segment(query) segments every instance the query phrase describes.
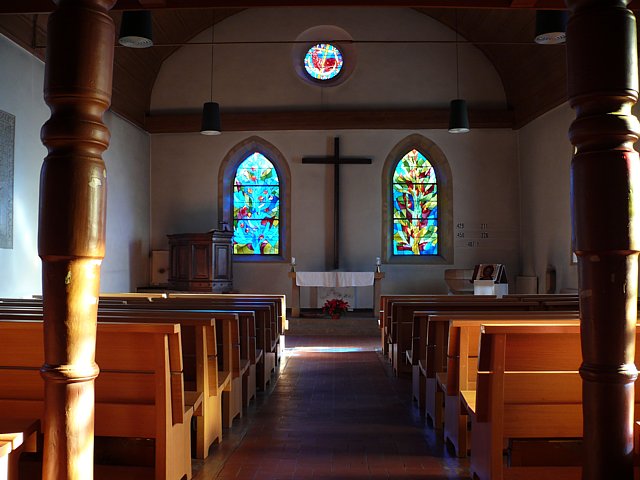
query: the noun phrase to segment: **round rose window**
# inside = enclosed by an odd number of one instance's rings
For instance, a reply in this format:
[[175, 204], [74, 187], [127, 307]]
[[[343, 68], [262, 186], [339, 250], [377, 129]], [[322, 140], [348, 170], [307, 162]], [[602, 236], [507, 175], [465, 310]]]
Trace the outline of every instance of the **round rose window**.
[[338, 48], [331, 44], [320, 43], [313, 46], [307, 51], [304, 60], [304, 66], [307, 73], [314, 79], [322, 81], [334, 79], [340, 72], [344, 63], [342, 53]]

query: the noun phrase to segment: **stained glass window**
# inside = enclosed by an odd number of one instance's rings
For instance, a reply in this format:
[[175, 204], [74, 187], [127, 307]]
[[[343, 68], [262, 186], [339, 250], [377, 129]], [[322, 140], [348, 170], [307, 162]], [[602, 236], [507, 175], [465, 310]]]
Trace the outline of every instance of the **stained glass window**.
[[307, 72], [312, 78], [319, 80], [330, 80], [337, 76], [340, 72], [344, 63], [341, 51], [333, 45], [321, 43], [313, 46], [307, 52], [304, 59], [304, 65]]
[[438, 255], [438, 216], [437, 183], [435, 170], [427, 158], [415, 149], [407, 153], [397, 164], [393, 174], [393, 255]]
[[233, 195], [233, 211], [234, 233], [233, 238], [234, 254], [247, 255], [274, 255], [279, 254], [280, 242], [280, 184], [278, 175], [274, 166], [265, 156], [258, 152], [253, 152], [237, 168], [234, 180]]

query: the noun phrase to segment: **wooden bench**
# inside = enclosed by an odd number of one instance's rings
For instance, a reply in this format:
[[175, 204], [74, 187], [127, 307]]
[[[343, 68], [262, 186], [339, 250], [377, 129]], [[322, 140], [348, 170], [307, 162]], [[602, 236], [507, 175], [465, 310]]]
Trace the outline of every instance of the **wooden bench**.
[[[12, 418], [2, 417], [0, 420], [0, 480], [18, 480], [19, 476], [19, 463], [20, 457], [23, 452], [36, 452], [37, 448], [37, 437], [41, 429], [40, 424], [40, 420], [36, 418]], [[15, 388], [15, 385], [8, 385], [0, 384], [0, 391]]]
[[418, 336], [414, 337], [412, 350], [419, 352], [419, 355], [411, 355], [414, 388], [419, 390], [414, 393], [414, 398], [424, 397], [424, 411], [428, 421], [437, 429], [441, 429], [444, 424], [444, 408], [445, 402], [442, 390], [438, 388], [438, 375], [447, 371], [448, 359], [447, 353], [449, 347], [456, 348], [455, 343], [450, 346], [449, 337], [449, 324], [450, 320], [479, 319], [489, 320], [502, 318], [535, 319], [555, 318], [570, 319], [577, 318], [578, 312], [512, 311], [508, 310], [482, 311], [436, 311], [414, 312], [414, 331], [418, 332]]
[[580, 325], [491, 324], [482, 326], [476, 390], [466, 390], [461, 392], [462, 401], [471, 419], [471, 473], [480, 480], [500, 480], [507, 478], [580, 478], [580, 468], [506, 466], [503, 455], [504, 447], [516, 439], [579, 439], [582, 435], [582, 384], [578, 369], [581, 362]]
[[263, 299], [268, 300], [274, 300], [276, 307], [276, 313], [279, 320], [278, 331], [279, 335], [284, 335], [284, 333], [288, 328], [288, 321], [286, 315], [287, 302], [286, 301], [286, 295], [276, 294], [219, 294], [197, 293], [169, 293], [167, 297], [175, 299], [187, 299], [191, 300], [204, 299], [226, 298], [255, 300], [259, 300]]
[[[535, 310], [540, 306], [537, 302], [507, 301], [500, 299], [488, 298], [481, 296], [470, 296], [460, 295], [455, 300], [435, 301], [393, 302], [391, 306], [391, 314], [390, 335], [388, 339], [392, 360], [393, 371], [398, 375], [412, 372], [411, 363], [405, 362], [406, 352], [412, 348], [414, 333], [414, 312], [424, 310], [433, 311], [438, 310], [457, 311], [483, 311], [506, 310], [518, 311]], [[457, 296], [449, 296], [452, 298]]]
[[[196, 417], [196, 458], [206, 458], [211, 444], [222, 441], [222, 425], [230, 426], [234, 418], [242, 415], [243, 382], [245, 373], [248, 373], [248, 360], [242, 359], [238, 335], [238, 314], [227, 312], [202, 312], [192, 311], [136, 309], [119, 304], [107, 309], [99, 308], [98, 321], [105, 322], [178, 323], [182, 326], [182, 349], [184, 365], [185, 390], [203, 394], [203, 407]], [[42, 319], [42, 309], [7, 309], [0, 306], [0, 318], [17, 320], [22, 319]], [[244, 320], [248, 320], [252, 314], [242, 316]], [[255, 375], [253, 389], [255, 393]]]
[[[402, 295], [394, 294], [392, 295], [381, 295], [380, 302], [380, 309], [379, 324], [381, 331], [381, 347], [384, 355], [391, 360], [388, 341], [391, 333], [393, 318], [392, 310], [394, 302], [434, 302], [443, 301], [441, 302], [458, 301], [474, 297], [463, 295], [440, 295], [418, 294], [408, 294]], [[483, 296], [480, 300], [495, 298], [495, 296]]]
[[[98, 324], [97, 332], [96, 361], [102, 370], [95, 383], [95, 434], [99, 436], [155, 439], [154, 478], [158, 480], [191, 478], [190, 423], [194, 408], [199, 408], [198, 398], [191, 398], [192, 405], [186, 405], [183, 384], [179, 325], [171, 324]], [[0, 389], [0, 417], [12, 419], [42, 419], [44, 407], [44, 384], [39, 372], [44, 360], [43, 347], [43, 323], [39, 321], [0, 321], [0, 335], [3, 339], [3, 347], [0, 351], [0, 384], [14, 386], [10, 389]]]
[[[270, 306], [259, 303], [248, 304], [244, 302], [236, 303], [230, 305], [226, 303], [218, 304], [206, 301], [168, 300], [148, 303], [136, 301], [129, 303], [125, 306], [110, 303], [100, 304], [100, 310], [127, 308], [132, 310], [171, 311], [190, 311], [203, 313], [208, 312], [216, 313], [219, 319], [226, 313], [238, 315], [242, 333], [246, 333], [247, 337], [240, 337], [242, 359], [248, 360], [248, 374], [252, 379], [245, 379], [244, 383], [249, 387], [246, 395], [242, 394], [246, 405], [250, 399], [255, 397], [255, 384], [264, 389], [266, 384], [270, 381], [270, 372], [275, 369], [275, 353], [266, 356], [269, 358], [265, 361], [264, 345], [265, 341], [265, 324], [268, 320], [271, 310]], [[248, 322], [247, 328], [241, 327], [246, 322]], [[271, 343], [267, 341], [269, 348], [271, 348]], [[264, 372], [269, 369], [269, 374]], [[240, 363], [245, 364], [244, 360]]]
[[[467, 412], [461, 409], [460, 392], [464, 391], [475, 390], [476, 386], [480, 331], [482, 325], [505, 323], [512, 324], [533, 323], [542, 325], [559, 323], [579, 325], [579, 319], [559, 316], [551, 313], [545, 316], [537, 315], [528, 316], [506, 315], [502, 318], [478, 315], [474, 318], [469, 317], [456, 320], [449, 318], [447, 358], [447, 367], [446, 372], [436, 372], [437, 393], [444, 397], [444, 438], [452, 447], [457, 456], [462, 457], [467, 456]], [[437, 315], [432, 321], [438, 322]]]
[[[258, 300], [246, 300], [230, 298], [219, 299], [215, 298], [196, 298], [192, 299], [186, 298], [163, 299], [155, 300], [149, 304], [141, 304], [135, 301], [127, 305], [132, 308], [151, 308], [155, 309], [219, 311], [253, 311], [255, 316], [255, 324], [257, 351], [256, 375], [258, 387], [264, 390], [271, 379], [271, 373], [275, 371], [277, 360], [279, 336], [273, 333], [277, 322], [275, 300], [262, 301]], [[114, 307], [111, 305], [104, 305], [105, 308]]]

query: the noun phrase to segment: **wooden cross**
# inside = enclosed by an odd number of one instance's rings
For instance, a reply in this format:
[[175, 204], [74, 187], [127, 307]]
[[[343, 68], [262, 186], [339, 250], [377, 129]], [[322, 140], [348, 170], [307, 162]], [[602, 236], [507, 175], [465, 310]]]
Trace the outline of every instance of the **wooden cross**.
[[333, 265], [335, 270], [339, 268], [339, 250], [340, 204], [340, 187], [339, 166], [343, 164], [372, 164], [371, 158], [353, 157], [340, 157], [339, 141], [339, 137], [334, 137], [334, 155], [325, 157], [306, 157], [302, 159], [302, 164], [334, 164], [334, 242]]

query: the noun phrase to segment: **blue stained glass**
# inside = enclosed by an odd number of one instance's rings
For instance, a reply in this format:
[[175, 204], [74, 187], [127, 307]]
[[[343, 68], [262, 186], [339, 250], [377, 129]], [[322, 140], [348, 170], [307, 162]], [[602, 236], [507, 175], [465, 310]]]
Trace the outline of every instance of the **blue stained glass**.
[[435, 171], [426, 157], [414, 149], [406, 154], [397, 164], [393, 176], [393, 255], [438, 255], [438, 214], [437, 181]]
[[431, 219], [424, 221], [416, 221], [394, 220], [394, 255], [437, 255], [438, 251], [437, 223], [437, 219]]
[[320, 80], [329, 80], [337, 76], [340, 72], [344, 64], [342, 54], [338, 48], [331, 44], [320, 43], [315, 45], [309, 49], [304, 58], [304, 65], [308, 74], [315, 79]]
[[234, 254], [267, 255], [275, 255], [279, 253], [280, 230], [279, 226], [280, 200], [279, 176], [272, 163], [262, 154], [255, 152], [247, 157], [238, 167], [234, 181], [233, 198], [234, 233], [233, 240]]

